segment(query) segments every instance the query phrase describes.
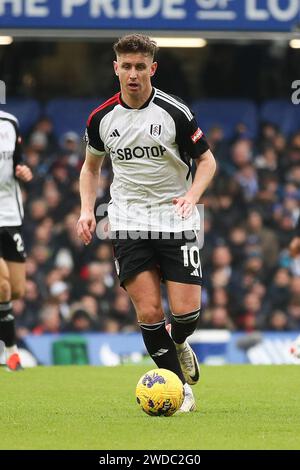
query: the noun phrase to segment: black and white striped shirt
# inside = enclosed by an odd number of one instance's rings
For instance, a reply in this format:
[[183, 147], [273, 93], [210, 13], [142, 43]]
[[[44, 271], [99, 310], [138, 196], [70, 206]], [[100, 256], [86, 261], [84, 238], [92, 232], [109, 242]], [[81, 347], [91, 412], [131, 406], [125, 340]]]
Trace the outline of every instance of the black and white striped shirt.
[[15, 177], [15, 168], [17, 164], [21, 163], [22, 159], [18, 122], [15, 116], [0, 110], [0, 227], [9, 226], [18, 226], [22, 225], [23, 213], [22, 197], [18, 182]]
[[199, 228], [199, 216], [196, 208], [191, 218], [184, 221], [176, 215], [172, 201], [174, 197], [183, 196], [191, 186], [192, 180], [190, 170], [191, 159], [197, 158], [210, 148], [190, 109], [183, 101], [160, 90], [153, 88], [151, 96], [140, 109], [132, 109], [126, 105], [118, 93], [93, 111], [87, 121], [86, 138], [89, 150], [92, 154], [100, 156], [107, 154], [111, 156], [114, 175], [114, 179], [111, 188], [111, 201], [108, 212], [112, 230], [129, 230], [178, 231]]

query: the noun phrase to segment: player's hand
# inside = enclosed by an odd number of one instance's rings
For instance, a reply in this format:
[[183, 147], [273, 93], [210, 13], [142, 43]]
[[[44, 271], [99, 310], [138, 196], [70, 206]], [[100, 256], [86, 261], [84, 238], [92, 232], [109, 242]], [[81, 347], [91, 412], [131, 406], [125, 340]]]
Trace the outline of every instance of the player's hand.
[[30, 168], [26, 165], [17, 165], [15, 171], [15, 176], [19, 179], [25, 182], [27, 182], [31, 181], [33, 176]]
[[186, 194], [186, 195], [177, 198], [173, 198], [173, 201], [172, 201], [175, 206], [175, 212], [184, 219], [186, 219], [190, 217], [193, 211], [196, 204], [196, 203], [192, 197]]
[[290, 255], [293, 257], [295, 257], [300, 254], [300, 237], [294, 237], [290, 243], [289, 248]]
[[79, 238], [83, 241], [85, 245], [87, 245], [91, 242], [92, 238], [92, 236], [96, 228], [96, 221], [95, 217], [93, 213], [88, 213], [90, 214], [81, 214], [81, 215], [77, 223], [77, 234]]

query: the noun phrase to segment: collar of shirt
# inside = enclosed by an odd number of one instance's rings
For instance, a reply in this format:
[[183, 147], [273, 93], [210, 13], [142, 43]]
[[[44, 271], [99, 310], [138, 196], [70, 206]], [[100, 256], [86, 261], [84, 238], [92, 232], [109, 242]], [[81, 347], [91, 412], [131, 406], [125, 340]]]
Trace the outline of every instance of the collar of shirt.
[[[137, 109], [143, 109], [147, 107], [149, 105], [153, 98], [155, 93], [155, 89], [153, 86], [152, 91], [149, 97], [144, 104], [140, 107]], [[121, 94], [120, 92], [119, 98], [120, 104], [124, 107], [128, 109], [134, 109], [136, 108], [132, 108], [125, 103], [122, 98]]]

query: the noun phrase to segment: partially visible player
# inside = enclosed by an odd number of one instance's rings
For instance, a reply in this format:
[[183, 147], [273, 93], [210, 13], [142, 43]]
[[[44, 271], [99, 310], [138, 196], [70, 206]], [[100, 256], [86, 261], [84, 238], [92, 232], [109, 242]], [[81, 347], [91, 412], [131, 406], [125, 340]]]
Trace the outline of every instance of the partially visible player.
[[32, 173], [29, 167], [23, 164], [22, 160], [21, 139], [19, 133], [18, 122], [15, 116], [0, 110], [0, 339], [5, 343], [7, 359], [7, 366], [9, 370], [16, 371], [22, 368], [16, 344], [15, 326], [11, 300], [23, 297], [25, 289], [25, 260], [26, 256], [22, 234], [23, 210], [21, 192], [17, 178], [28, 183], [32, 178]]

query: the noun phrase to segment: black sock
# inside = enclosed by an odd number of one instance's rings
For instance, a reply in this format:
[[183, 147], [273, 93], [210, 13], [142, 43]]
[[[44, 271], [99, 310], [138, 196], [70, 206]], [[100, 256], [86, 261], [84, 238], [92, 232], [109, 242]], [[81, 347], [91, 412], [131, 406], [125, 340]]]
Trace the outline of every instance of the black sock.
[[182, 315], [177, 315], [171, 314], [171, 333], [173, 341], [178, 344], [182, 344], [186, 339], [190, 335], [195, 331], [200, 314], [201, 308], [190, 313]]
[[11, 302], [0, 302], [0, 339], [4, 342], [6, 347], [11, 347], [16, 344], [15, 327], [15, 322], [14, 317], [12, 313], [12, 306]]
[[153, 324], [140, 323], [141, 330], [146, 348], [152, 358], [156, 364], [158, 368], [162, 368], [170, 370], [176, 374], [184, 384], [186, 382], [184, 378], [178, 358], [175, 346], [165, 327], [165, 321], [163, 321]]

